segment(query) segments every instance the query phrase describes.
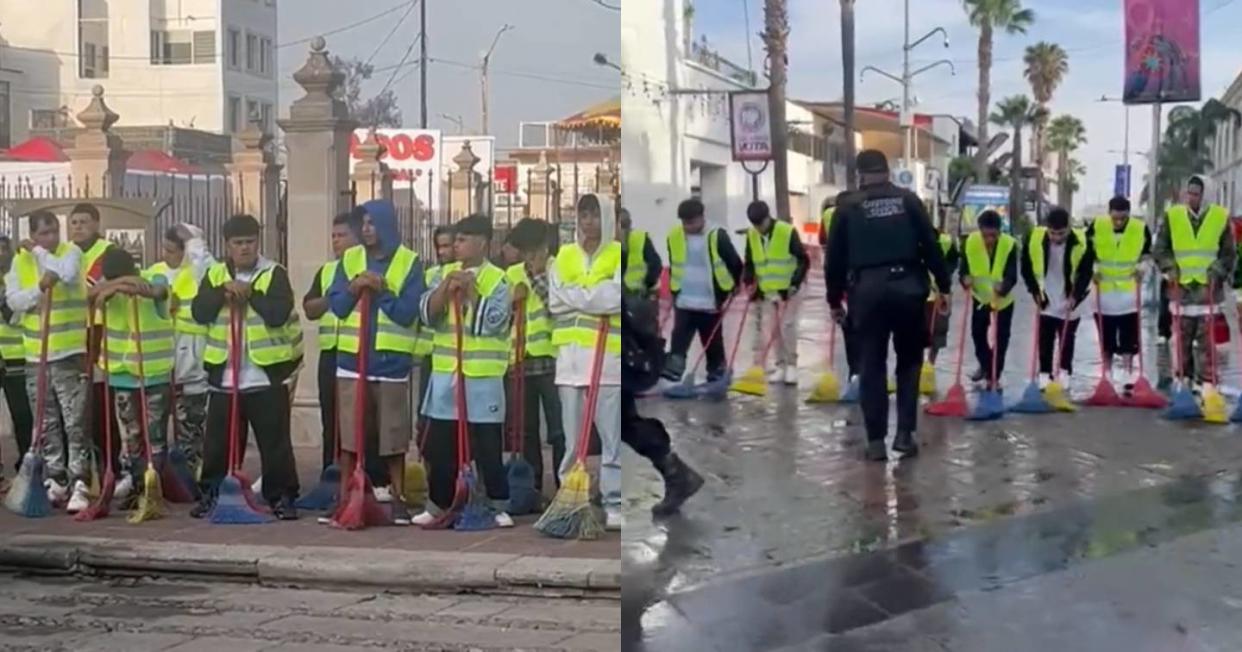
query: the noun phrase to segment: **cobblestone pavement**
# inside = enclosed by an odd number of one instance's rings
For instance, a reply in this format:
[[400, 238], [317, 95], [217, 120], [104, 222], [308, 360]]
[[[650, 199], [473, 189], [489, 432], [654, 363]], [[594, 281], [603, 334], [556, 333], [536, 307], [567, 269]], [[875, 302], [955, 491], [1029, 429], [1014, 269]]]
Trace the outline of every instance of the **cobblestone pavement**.
[[615, 602], [503, 598], [459, 595], [395, 595], [264, 588], [253, 586], [133, 579], [91, 582], [68, 578], [0, 576], [0, 648], [8, 652], [149, 652], [343, 652], [360, 649], [462, 651], [618, 651], [620, 615]]

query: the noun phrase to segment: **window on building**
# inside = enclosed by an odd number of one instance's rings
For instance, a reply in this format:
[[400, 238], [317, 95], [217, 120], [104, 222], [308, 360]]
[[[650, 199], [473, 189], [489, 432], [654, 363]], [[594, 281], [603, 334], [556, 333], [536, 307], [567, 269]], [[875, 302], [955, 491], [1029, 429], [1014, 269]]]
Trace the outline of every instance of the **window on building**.
[[228, 57], [228, 64], [230, 68], [236, 69], [240, 69], [241, 53], [241, 35], [239, 29], [231, 28], [227, 31], [228, 37], [227, 45]]
[[228, 99], [228, 113], [227, 117], [228, 123], [228, 129], [230, 133], [237, 133], [241, 131], [241, 127], [243, 123], [241, 117], [241, 98], [236, 96], [230, 96]]
[[262, 131], [266, 133], [272, 133], [272, 118], [273, 108], [271, 104], [267, 103], [263, 103], [261, 106], [261, 112], [260, 121]]
[[11, 109], [10, 102], [10, 82], [0, 81], [0, 148], [7, 148], [11, 146], [11, 132], [12, 134], [10, 114]]
[[272, 74], [272, 41], [268, 38], [260, 38], [260, 53], [258, 65], [258, 71], [260, 75], [266, 76]]
[[211, 63], [215, 61], [215, 30], [194, 31], [188, 30], [174, 30], [170, 31], [151, 31], [151, 64], [156, 65], [183, 65]]
[[245, 56], [246, 64], [246, 70], [249, 72], [255, 72], [257, 65], [257, 61], [259, 57], [258, 48], [258, 39], [256, 35], [247, 32], [246, 37], [246, 52]]
[[193, 31], [193, 62], [196, 64], [210, 64], [215, 62], [216, 53], [215, 50], [215, 39], [216, 35], [214, 30]]
[[55, 129], [68, 127], [68, 113], [60, 109], [32, 109], [30, 115], [30, 129]]
[[106, 78], [109, 68], [107, 59], [109, 52], [108, 0], [78, 0], [78, 50], [79, 78]]
[[254, 100], [247, 100], [246, 107], [246, 114], [244, 117], [244, 126], [248, 126], [252, 122], [260, 120], [261, 116], [260, 105], [258, 101]]

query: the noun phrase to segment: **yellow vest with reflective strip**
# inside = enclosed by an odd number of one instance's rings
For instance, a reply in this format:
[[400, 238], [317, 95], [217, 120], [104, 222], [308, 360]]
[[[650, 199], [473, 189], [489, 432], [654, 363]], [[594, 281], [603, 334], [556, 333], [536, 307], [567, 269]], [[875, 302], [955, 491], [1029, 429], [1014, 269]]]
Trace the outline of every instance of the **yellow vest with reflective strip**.
[[88, 250], [84, 250], [81, 258], [80, 267], [83, 283], [85, 283], [86, 276], [95, 263], [107, 250], [112, 245], [109, 241], [100, 236]]
[[[291, 311], [288, 322], [283, 327], [269, 328], [258, 314], [247, 303], [243, 320], [248, 356], [253, 363], [261, 367], [294, 360], [301, 355], [301, 329], [299, 316], [296, 310]], [[204, 361], [209, 364], [218, 365], [228, 361], [232, 304], [227, 302], [208, 329]], [[225, 263], [221, 262], [212, 266], [207, 273], [207, 282], [213, 287], [219, 287], [233, 279]], [[261, 293], [267, 290], [271, 282], [273, 266], [260, 272], [251, 282], [251, 291]]]
[[627, 239], [627, 246], [626, 271], [623, 279], [624, 287], [628, 290], [635, 292], [641, 292], [646, 290], [645, 286], [647, 267], [644, 257], [644, 251], [649, 236], [645, 231], [632, 230]]
[[25, 359], [25, 349], [22, 332], [21, 328], [5, 323], [0, 323], [0, 357], [6, 360], [15, 361], [20, 361]]
[[[131, 297], [118, 294], [110, 298], [106, 304], [107, 326], [104, 336], [107, 340], [107, 354], [106, 361], [101, 351], [98, 366], [112, 373], [123, 373], [137, 376], [139, 355], [137, 339], [141, 338], [142, 357], [142, 375], [149, 377], [172, 373], [175, 359], [174, 321], [160, 315], [153, 299], [137, 296], [138, 312], [138, 324], [132, 322]], [[149, 280], [154, 274], [149, 272], [143, 275]]]
[[[417, 325], [416, 332], [416, 339], [414, 353], [417, 356], [424, 357], [432, 355], [434, 347], [434, 339], [435, 329], [431, 325], [424, 323], [420, 319]], [[424, 275], [424, 287], [429, 289], [434, 278], [436, 278], [442, 266], [436, 265], [425, 269]]]
[[[52, 302], [48, 332], [48, 356], [53, 357], [85, 352], [88, 310], [84, 280], [80, 276], [78, 281], [70, 286], [58, 281], [52, 292]], [[24, 314], [22, 322], [26, 360], [38, 362], [41, 349], [41, 307], [36, 306]], [[13, 269], [17, 272], [20, 289], [36, 289], [41, 276], [35, 256], [30, 252], [23, 249], [16, 256], [13, 262]], [[59, 258], [67, 254], [72, 244], [62, 242], [51, 255]]]
[[789, 289], [796, 267], [796, 261], [789, 251], [790, 242], [794, 235], [794, 227], [788, 223], [775, 219], [772, 230], [765, 250], [760, 232], [754, 227], [749, 228], [747, 236], [750, 254], [759, 288], [764, 294]]
[[[523, 262], [509, 267], [505, 273], [511, 289], [519, 285], [526, 285], [528, 289], [524, 307], [526, 316], [525, 331], [526, 357], [551, 357], [555, 355], [555, 350], [552, 344], [552, 324], [547, 307], [531, 286]], [[517, 338], [516, 317], [514, 323], [513, 337]]]
[[1096, 270], [1100, 276], [1099, 288], [1102, 293], [1123, 292], [1132, 293], [1137, 286], [1133, 275], [1142, 254], [1144, 243], [1144, 223], [1136, 218], [1130, 217], [1123, 233], [1119, 236], [1115, 233], [1112, 218], [1108, 215], [1095, 218], [1093, 225], [1093, 238], [1096, 257]]
[[[680, 291], [685, 272], [685, 266], [687, 246], [683, 225], [679, 224], [671, 228], [668, 237], [668, 246], [670, 258], [670, 291], [675, 292]], [[712, 274], [716, 284], [723, 292], [731, 292], [736, 284], [725, 263], [719, 254], [719, 237], [721, 233], [721, 229], [711, 229], [707, 235], [707, 248]]]
[[[320, 350], [325, 351], [332, 350], [337, 347], [339, 326], [340, 321], [330, 308], [317, 320], [318, 326], [318, 338]], [[338, 261], [334, 260], [325, 264], [321, 269], [317, 278], [321, 296], [326, 298], [328, 291], [335, 277]]]
[[[977, 231], [967, 237], [964, 247], [964, 254], [967, 260], [969, 274], [972, 280], [971, 291], [975, 299], [982, 304], [991, 304], [993, 297], [993, 287], [1002, 282], [1008, 258], [1016, 247], [1016, 240], [1008, 234], [1000, 234], [996, 247], [996, 254], [990, 265], [987, 249], [981, 234]], [[1000, 299], [995, 308], [1004, 309], [1014, 303], [1014, 297], [1012, 292]]]
[[[382, 310], [377, 310], [377, 316], [375, 350], [412, 354], [415, 352], [415, 339], [417, 334], [415, 325], [404, 327], [391, 320]], [[393, 253], [384, 277], [389, 292], [398, 296], [417, 260], [417, 254], [401, 244]], [[359, 330], [361, 326], [361, 316], [355, 303], [355, 308], [339, 325], [337, 347], [340, 352], [359, 353]], [[366, 270], [366, 251], [364, 245], [357, 245], [347, 250], [342, 257], [341, 264], [347, 279], [351, 281]]]
[[[1044, 289], [1046, 273], [1045, 268], [1045, 254], [1043, 244], [1047, 237], [1048, 228], [1043, 226], [1032, 229], [1031, 244], [1026, 253], [1031, 261], [1031, 265], [1041, 291]], [[1086, 240], [1085, 231], [1078, 229], [1073, 229], [1073, 233], [1077, 236], [1078, 243], [1069, 251], [1071, 268], [1070, 278], [1066, 280], [1066, 286], [1072, 288], [1077, 270], [1086, 250]]]
[[[463, 305], [462, 344], [463, 374], [469, 378], [503, 377], [508, 369], [510, 342], [507, 333], [497, 336], [481, 336], [472, 334], [477, 317], [474, 305]], [[457, 353], [456, 316], [451, 299], [446, 304], [446, 322], [444, 328], [436, 330], [433, 340], [432, 369], [438, 373], [457, 373]], [[485, 262], [474, 272], [476, 294], [481, 299], [491, 298], [505, 281], [505, 272], [490, 262]], [[463, 268], [460, 262], [444, 265], [441, 269], [441, 278]]]
[[172, 278], [168, 278], [172, 270], [167, 264], [161, 261], [153, 265], [148, 269], [148, 273], [161, 275], [168, 279], [172, 295], [176, 296], [179, 304], [176, 312], [173, 316], [176, 332], [193, 335], [204, 335], [207, 331], [207, 326], [195, 322], [190, 314], [192, 301], [197, 294], [199, 286], [188, 263], [184, 262]]
[[825, 236], [825, 241], [835, 213], [835, 208], [831, 207], [823, 210], [821, 214], [821, 223], [820, 227], [821, 231]]
[[[569, 286], [591, 287], [610, 280], [615, 276], [620, 264], [620, 244], [613, 242], [603, 248], [588, 269], [586, 252], [576, 243], [563, 245], [558, 252], [555, 264], [557, 274], [562, 283]], [[555, 347], [573, 344], [589, 349], [595, 349], [600, 316], [572, 312], [555, 317], [552, 342]], [[618, 314], [609, 314], [610, 328], [606, 343], [606, 352], [619, 355], [621, 350], [621, 319], [618, 305]]]
[[1193, 282], [1206, 285], [1208, 278], [1208, 268], [1217, 257], [1220, 237], [1228, 226], [1228, 215], [1222, 206], [1210, 205], [1199, 227], [1198, 232], [1194, 232], [1186, 205], [1175, 205], [1168, 210], [1168, 220], [1173, 251], [1178, 268], [1179, 284], [1186, 286]]
[[[938, 242], [942, 251], [942, 256], [946, 257], [952, 246], [952, 239], [949, 235], [941, 233], [938, 238]], [[929, 273], [930, 283], [930, 291], [927, 301], [930, 302], [934, 301], [938, 293], [934, 276]], [[950, 274], [953, 272], [950, 269]]]

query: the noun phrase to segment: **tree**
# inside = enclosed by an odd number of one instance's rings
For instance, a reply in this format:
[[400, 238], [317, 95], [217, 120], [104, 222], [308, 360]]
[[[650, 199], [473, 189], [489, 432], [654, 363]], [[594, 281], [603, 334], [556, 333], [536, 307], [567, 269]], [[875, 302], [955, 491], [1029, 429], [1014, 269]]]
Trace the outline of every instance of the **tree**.
[[374, 72], [373, 65], [358, 59], [343, 59], [335, 55], [332, 59], [333, 66], [345, 74], [345, 81], [338, 89], [339, 98], [346, 103], [350, 118], [357, 121], [361, 127], [385, 127], [394, 128], [402, 126], [402, 114], [397, 104], [397, 97], [392, 89], [386, 89], [379, 94], [363, 100], [362, 83], [371, 79]]
[[990, 121], [994, 124], [1012, 129], [1012, 158], [1011, 156], [1009, 211], [1011, 223], [1018, 224], [1022, 215], [1025, 203], [1022, 191], [1022, 132], [1024, 128], [1035, 123], [1041, 116], [1042, 110], [1025, 95], [1015, 95], [1004, 99], [997, 104], [995, 112], [991, 114]]
[[989, 108], [991, 103], [990, 84], [994, 32], [999, 29], [1010, 35], [1022, 33], [1034, 22], [1034, 14], [1031, 10], [1022, 8], [1020, 0], [962, 0], [972, 25], [979, 29], [978, 50], [978, 146], [975, 161], [975, 174], [978, 179], [987, 178], [987, 155]]
[[786, 118], [787, 47], [789, 32], [789, 26], [786, 0], [765, 0], [765, 27], [763, 37], [768, 54], [769, 98], [769, 108], [773, 146], [773, 161], [776, 213], [779, 219], [791, 221], [790, 208], [787, 157], [788, 128]]
[[[1059, 45], [1042, 41], [1026, 48], [1024, 59], [1025, 66], [1024, 75], [1031, 87], [1036, 102], [1043, 111], [1045, 118], [1049, 115], [1049, 104], [1055, 91], [1069, 70], [1067, 53]], [[1042, 198], [1044, 191], [1044, 177], [1047, 119], [1038, 121], [1034, 126], [1033, 153], [1037, 171], [1037, 194]]]
[[1058, 204], [1068, 210], [1072, 210], [1072, 199], [1077, 183], [1071, 183], [1074, 170], [1070, 156], [1082, 145], [1087, 143], [1084, 126], [1081, 120], [1071, 115], [1059, 115], [1049, 123], [1047, 134], [1049, 148], [1058, 154], [1057, 172], [1058, 184]]
[[1212, 170], [1211, 146], [1220, 124], [1231, 121], [1235, 126], [1242, 126], [1242, 113], [1214, 99], [1210, 99], [1201, 107], [1179, 106], [1169, 111], [1167, 128], [1161, 140], [1157, 178], [1157, 189], [1163, 199], [1175, 202], [1187, 178], [1192, 175], [1206, 173]]
[[855, 189], [857, 183], [856, 174], [856, 158], [854, 134], [855, 124], [855, 44], [854, 11], [855, 0], [840, 0], [842, 40], [843, 91], [845, 128], [846, 186], [849, 191]]
[[948, 169], [948, 190], [953, 191], [964, 181], [968, 181], [974, 178], [973, 160], [967, 156], [959, 156], [951, 159]]

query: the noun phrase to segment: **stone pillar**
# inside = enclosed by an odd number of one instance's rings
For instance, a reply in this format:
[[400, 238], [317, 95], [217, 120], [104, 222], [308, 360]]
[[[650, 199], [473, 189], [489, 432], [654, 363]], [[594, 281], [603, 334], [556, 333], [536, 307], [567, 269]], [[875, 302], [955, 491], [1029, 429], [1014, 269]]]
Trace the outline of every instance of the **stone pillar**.
[[555, 168], [548, 163], [546, 152], [541, 152], [539, 163], [535, 167], [531, 176], [528, 191], [529, 217], [547, 220], [552, 220], [555, 215], [556, 184], [552, 177]]
[[477, 212], [482, 204], [479, 197], [482, 193], [480, 187], [481, 176], [473, 169], [481, 159], [473, 153], [470, 143], [466, 141], [459, 152], [452, 160], [456, 167], [450, 174], [449, 192], [451, 193], [452, 218], [456, 219]]
[[279, 168], [268, 146], [272, 140], [270, 135], [263, 132], [255, 121], [250, 121], [246, 129], [237, 136], [242, 148], [233, 151], [232, 163], [224, 165], [228, 172], [234, 201], [234, 211], [247, 213], [259, 220], [263, 227], [262, 246], [266, 256], [276, 259], [279, 251], [281, 231], [278, 224], [279, 180]]
[[[309, 287], [320, 266], [331, 257], [330, 233], [333, 216], [349, 208], [348, 184], [350, 136], [357, 124], [350, 120], [345, 103], [333, 96], [345, 76], [331, 66], [323, 37], [317, 37], [312, 41], [306, 63], [292, 76], [306, 94], [291, 104], [288, 118], [277, 122], [285, 133], [287, 156], [288, 267], [293, 287], [300, 293]], [[314, 324], [304, 323], [306, 357], [299, 377], [294, 402], [292, 430], [295, 444], [318, 443], [319, 431], [317, 372], [319, 346]]]
[[391, 199], [393, 194], [393, 185], [392, 176], [388, 166], [380, 161], [385, 149], [376, 139], [374, 130], [371, 130], [365, 141], [358, 146], [358, 153], [361, 159], [355, 163], [354, 170], [351, 176], [354, 194], [353, 199], [356, 205], [375, 199]]
[[75, 136], [74, 146], [64, 151], [70, 159], [70, 173], [75, 193], [90, 197], [101, 197], [119, 196], [122, 189], [128, 152], [124, 151], [121, 139], [110, 132], [110, 128], [119, 119], [119, 115], [109, 109], [104, 100], [104, 87], [96, 84], [92, 89], [92, 99], [85, 109], [75, 116], [84, 129]]

